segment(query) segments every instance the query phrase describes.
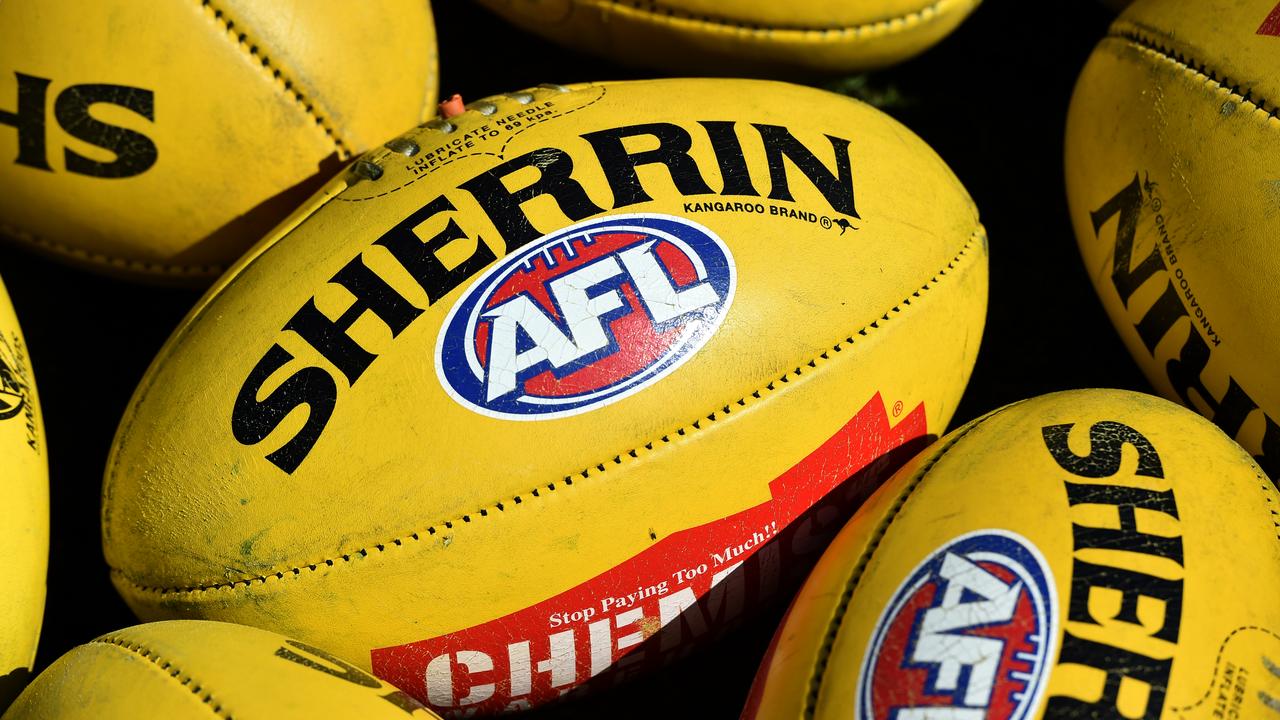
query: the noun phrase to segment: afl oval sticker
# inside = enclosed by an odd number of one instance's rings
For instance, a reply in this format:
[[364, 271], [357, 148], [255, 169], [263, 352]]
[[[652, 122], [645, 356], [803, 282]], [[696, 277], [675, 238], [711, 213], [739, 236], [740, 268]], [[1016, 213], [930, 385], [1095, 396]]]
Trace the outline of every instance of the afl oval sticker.
[[737, 272], [727, 245], [709, 229], [680, 217], [652, 214], [615, 215], [574, 225], [535, 241], [503, 259], [474, 282], [450, 310], [435, 348], [438, 379], [452, 398], [473, 411], [493, 417], [520, 420], [548, 419], [582, 413], [615, 402], [660, 380], [696, 353], [715, 333], [733, 300]]
[[870, 720], [896, 720], [940, 718], [986, 720], [1023, 720], [1032, 717], [1045, 690], [1058, 636], [1056, 591], [1050, 568], [1039, 550], [1029, 540], [1008, 531], [991, 529], [962, 535], [931, 554], [904, 580], [877, 622], [861, 670], [857, 688], [858, 716]]

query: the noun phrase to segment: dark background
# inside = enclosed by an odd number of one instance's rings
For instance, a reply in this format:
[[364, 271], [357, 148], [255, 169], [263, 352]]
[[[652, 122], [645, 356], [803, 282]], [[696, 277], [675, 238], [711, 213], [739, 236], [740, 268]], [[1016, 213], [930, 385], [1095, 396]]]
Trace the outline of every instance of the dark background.
[[[812, 84], [861, 93], [916, 131], [947, 161], [975, 198], [991, 237], [991, 286], [988, 325], [974, 375], [952, 426], [1012, 401], [1060, 389], [1099, 386], [1150, 390], [1106, 318], [1080, 262], [1067, 214], [1062, 165], [1064, 121], [1075, 76], [1112, 16], [1100, 5], [1084, 0], [987, 1], [955, 34], [921, 57], [893, 69], [858, 78], [811, 80]], [[50, 459], [52, 516], [48, 597], [37, 672], [76, 644], [137, 621], [112, 588], [101, 552], [98, 509], [102, 471], [118, 421], [134, 387], [164, 339], [198, 297], [199, 292], [134, 286], [74, 270], [3, 244], [0, 248], [0, 269], [23, 324], [45, 411]], [[460, 92], [468, 100], [543, 83], [634, 78], [653, 75], [567, 52], [508, 27], [463, 0], [435, 0], [444, 93]], [[541, 713], [539, 717], [626, 718], [666, 716], [736, 717], [782, 610], [776, 608], [696, 657], [622, 688]]]

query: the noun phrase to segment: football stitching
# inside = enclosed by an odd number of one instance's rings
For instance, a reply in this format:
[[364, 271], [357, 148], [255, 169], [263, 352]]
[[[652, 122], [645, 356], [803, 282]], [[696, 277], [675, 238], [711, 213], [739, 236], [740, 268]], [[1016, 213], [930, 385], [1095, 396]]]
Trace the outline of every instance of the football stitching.
[[90, 251], [38, 236], [27, 231], [0, 222], [0, 232], [17, 240], [41, 247], [59, 254], [71, 256], [90, 263], [109, 266], [154, 274], [159, 273], [174, 275], [207, 276], [220, 274], [225, 268], [217, 265], [188, 265], [170, 264], [129, 259]]
[[410, 541], [416, 542], [452, 529], [458, 524], [468, 524], [480, 518], [490, 517], [492, 509], [502, 513], [510, 502], [514, 505], [523, 504], [528, 496], [539, 499], [544, 492], [555, 492], [559, 485], [573, 486], [576, 481], [598, 475], [639, 457], [642, 452], [652, 452], [675, 439], [694, 433], [747, 405], [777, 391], [779, 385], [785, 385], [831, 359], [832, 353], [842, 353], [846, 345], [853, 345], [857, 337], [865, 337], [901, 313], [935, 286], [968, 255], [974, 245], [985, 240], [985, 231], [980, 225], [971, 235], [955, 256], [926, 283], [877, 319], [805, 362], [760, 388], [660, 437], [587, 467], [556, 481], [537, 486], [526, 492], [460, 516], [396, 538], [334, 557], [279, 570], [261, 575], [213, 584], [178, 587], [154, 587], [138, 583], [121, 570], [112, 566], [111, 575], [129, 585], [133, 592], [162, 595], [187, 594], [223, 589], [234, 589], [302, 575], [303, 571], [315, 572], [322, 567], [333, 567], [339, 562], [349, 562], [355, 557], [368, 557], [372, 551], [383, 552], [392, 546], [399, 547]]
[[[291, 232], [292, 227], [282, 236], [277, 236], [274, 232], [247, 250], [229, 270], [215, 281], [214, 285], [196, 303], [188, 312], [189, 321], [185, 320], [175, 329], [159, 353], [163, 355], [167, 347], [178, 343], [205, 318], [204, 309], [212, 303], [215, 296], [271, 250], [279, 246], [279, 242]], [[101, 513], [104, 542], [108, 540], [111, 530], [111, 522], [108, 511], [119, 464], [119, 458], [114, 446], [123, 442], [131, 436], [136, 418], [135, 408], [145, 401], [154, 385], [154, 373], [147, 372], [138, 386], [117, 431], [116, 439], [108, 456], [108, 465], [104, 473]], [[320, 202], [314, 204], [309, 213], [313, 214], [333, 199], [333, 195], [327, 195], [327, 186], [318, 192], [327, 196]]]
[[[86, 250], [33, 234], [5, 224], [0, 224], [0, 232], [22, 241], [42, 247], [59, 254], [71, 256], [90, 263], [148, 273], [201, 276], [222, 274], [226, 266], [216, 265], [185, 265], [129, 259]], [[212, 0], [201, 0], [202, 7], [207, 9], [237, 45], [261, 63], [262, 67], [272, 73], [272, 79], [282, 81], [284, 91], [312, 118], [334, 145], [341, 160], [348, 160], [354, 153], [331, 126], [307, 99], [266, 55], [261, 54], [258, 45], [250, 43], [247, 33], [234, 31], [236, 24], [220, 9], [214, 6]]]
[[232, 715], [225, 711], [221, 703], [214, 700], [211, 693], [207, 691], [189, 675], [186, 675], [170, 661], [162, 659], [153, 651], [137, 643], [120, 638], [109, 636], [104, 636], [91, 641], [90, 644], [102, 644], [116, 647], [139, 656], [150, 662], [154, 667], [167, 675], [189, 690], [218, 716], [224, 720], [233, 720]]
[[853, 595], [870, 560], [905, 504], [936, 464], [965, 437], [986, 422], [1026, 401], [1021, 401], [995, 411], [976, 421], [944, 445], [918, 472], [901, 495], [897, 498], [886, 516], [877, 527], [867, 548], [860, 557], [842, 592], [820, 647], [806, 694], [803, 712], [805, 718], [814, 718], [817, 702], [836, 637], [842, 625]]
[[1280, 540], [1280, 512], [1278, 512], [1273, 499], [1276, 493], [1276, 488], [1266, 476], [1255, 469], [1255, 472], [1263, 490], [1264, 495], [1269, 506], [1269, 510], [1277, 539]]
[[[394, 193], [432, 175], [441, 168], [459, 161], [482, 156], [490, 156], [503, 160], [508, 146], [517, 136], [543, 123], [562, 118], [589, 107], [601, 101], [608, 93], [607, 86], [588, 86], [601, 90], [598, 97], [583, 105], [553, 116], [529, 122], [504, 140], [498, 152], [480, 151], [463, 154], [434, 166], [427, 171], [410, 179], [398, 186], [377, 194], [369, 196], [351, 198], [339, 196], [336, 199], [342, 202], [362, 202], [377, 199]], [[557, 93], [551, 97], [572, 93], [579, 93], [588, 88], [584, 88], [577, 90], [571, 90], [567, 93]], [[460, 117], [479, 112], [468, 108]], [[483, 123], [485, 118], [490, 116], [481, 115], [479, 122]], [[423, 133], [414, 133], [413, 137], [422, 137]], [[534, 90], [516, 92], [526, 92], [533, 94]], [[481, 101], [494, 102], [486, 98]], [[396, 153], [388, 153], [387, 156], [392, 156]], [[449, 118], [451, 123], [455, 118]], [[450, 133], [455, 132], [460, 126]]]
[[934, 20], [945, 15], [947, 6], [962, 3], [957, 0], [938, 0], [918, 10], [892, 17], [863, 24], [838, 27], [799, 27], [769, 26], [704, 15], [697, 15], [673, 8], [660, 6], [651, 0], [572, 0], [575, 6], [592, 5], [601, 8], [611, 6], [614, 12], [631, 11], [671, 25], [686, 24], [723, 32], [727, 31], [739, 35], [754, 35], [768, 37], [779, 35], [819, 36], [823, 39], [831, 39], [849, 35], [859, 38], [866, 36], [882, 36], [907, 30], [917, 25]]
[[[1107, 36], [1129, 44], [1164, 61], [1179, 67], [1186, 72], [1201, 78], [1244, 103], [1252, 106], [1255, 111], [1261, 111], [1271, 119], [1280, 120], [1280, 107], [1270, 104], [1265, 98], [1255, 95], [1252, 88], [1244, 88], [1242, 93], [1240, 83], [1232, 84], [1229, 77], [1221, 75], [1207, 64], [1163, 45], [1142, 33], [1139, 27], [1117, 25]], [[1278, 540], [1280, 540], [1280, 514], [1274, 506], [1272, 497], [1275, 487], [1262, 474], [1258, 474], [1268, 504], [1273, 506], [1269, 509]]]
[[1170, 706], [1171, 711], [1180, 712], [1190, 710], [1199, 706], [1209, 699], [1218, 679], [1224, 652], [1229, 641], [1239, 633], [1250, 630], [1257, 630], [1280, 640], [1280, 634], [1265, 627], [1253, 626], [1242, 626], [1234, 630], [1224, 639], [1219, 648], [1215, 661], [1213, 677], [1214, 681], [1210, 683], [1203, 697], [1191, 704], [1177, 707]]
[[302, 92], [295, 87], [293, 81], [282, 73], [282, 69], [261, 52], [259, 46], [243, 29], [237, 32], [235, 22], [231, 20], [225, 12], [214, 5], [212, 0], [201, 0], [201, 6], [212, 12], [212, 16], [223, 28], [225, 33], [239, 47], [260, 63], [262, 67], [272, 75], [272, 81], [282, 83], [283, 91], [295, 101], [333, 143], [341, 160], [347, 160], [355, 154], [340, 136], [337, 131], [316, 108], [317, 103], [309, 100]]
[[1122, 26], [1111, 29], [1108, 37], [1130, 44], [1140, 50], [1176, 66], [1191, 74], [1199, 77], [1244, 103], [1253, 107], [1255, 111], [1260, 111], [1272, 119], [1280, 119], [1280, 108], [1268, 102], [1265, 98], [1255, 95], [1252, 88], [1242, 88], [1241, 84], [1232, 82], [1231, 78], [1217, 72], [1206, 63], [1200, 62], [1173, 49], [1162, 45], [1157, 41], [1143, 34], [1139, 28], [1132, 26]]

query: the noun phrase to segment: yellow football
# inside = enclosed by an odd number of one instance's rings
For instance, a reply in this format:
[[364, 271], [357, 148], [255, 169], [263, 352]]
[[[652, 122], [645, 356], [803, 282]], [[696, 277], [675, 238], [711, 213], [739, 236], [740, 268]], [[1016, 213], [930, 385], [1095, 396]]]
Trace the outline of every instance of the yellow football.
[[0, 235], [79, 265], [137, 279], [206, 284], [357, 154], [434, 115], [436, 64], [433, 24], [427, 0], [390, 0], [367, 5], [258, 3], [241, 0], [187, 0], [183, 2], [8, 0], [0, 4], [0, 197]]
[[1280, 475], [1280, 379], [1274, 371], [1280, 352], [1280, 327], [1268, 309], [1275, 300], [1275, 280], [1280, 261], [1274, 230], [1280, 192], [1273, 168], [1280, 159], [1280, 125], [1272, 99], [1280, 95], [1280, 10], [1273, 0], [1207, 0], [1195, 3], [1138, 0], [1117, 20], [1092, 55], [1079, 79], [1066, 128], [1066, 180], [1073, 224], [1088, 273], [1122, 338], [1158, 391], [1207, 415], [1252, 453], [1272, 478]]
[[898, 472], [837, 536], [794, 601], [759, 672], [743, 717], [766, 719], [1044, 718], [1257, 719], [1271, 717], [1280, 702], [1280, 555], [1279, 494], [1246, 452], [1206, 420], [1161, 398], [1124, 391], [1088, 390], [1053, 394], [1007, 406], [954, 431]]
[[844, 0], [800, 0], [782, 3], [741, 0], [478, 0], [481, 4], [515, 24], [567, 46], [636, 66], [661, 68], [686, 74], [711, 73], [740, 76], [861, 71], [891, 65], [923, 52], [953, 31], [977, 6], [981, 0], [882, 0], [855, 2]]
[[894, 459], [945, 428], [969, 376], [983, 328], [987, 274], [985, 235], [969, 196], [941, 160], [908, 130], [869, 106], [812, 88], [758, 81], [667, 80], [540, 88], [475, 102], [461, 115], [413, 132], [357, 162], [221, 278], [171, 337], [143, 380], [120, 425], [104, 482], [103, 537], [115, 584], [142, 618], [193, 616], [264, 626], [333, 649], [441, 710], [494, 711], [543, 703], [593, 677], [602, 685], [663, 662], [721, 630], [799, 573]]
[[47, 449], [38, 397], [26, 345], [4, 286], [0, 281], [0, 505], [4, 520], [0, 525], [0, 713], [29, 680], [44, 612], [49, 527]]
[[150, 623], [106, 634], [71, 650], [39, 675], [4, 716], [4, 720], [133, 720], [141, 717], [185, 720], [272, 718], [282, 720], [314, 720], [318, 718], [346, 718], [398, 720], [439, 718], [414, 699], [323, 649], [259, 629], [226, 623], [187, 620]]

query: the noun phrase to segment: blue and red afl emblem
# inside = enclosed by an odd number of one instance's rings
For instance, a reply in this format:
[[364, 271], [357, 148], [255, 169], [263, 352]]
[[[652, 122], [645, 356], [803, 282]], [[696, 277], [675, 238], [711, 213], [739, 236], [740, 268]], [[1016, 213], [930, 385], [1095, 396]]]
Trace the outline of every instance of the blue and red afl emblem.
[[1044, 693], [1057, 642], [1057, 595], [1050, 568], [1038, 549], [1021, 535], [995, 529], [970, 533], [955, 539], [926, 558], [899, 587], [875, 627], [862, 667], [857, 687], [858, 717], [868, 720], [924, 720], [932, 718], [987, 720], [1023, 720], [1032, 717]]
[[487, 416], [520, 420], [548, 419], [582, 413], [613, 402], [648, 387], [680, 366], [707, 342], [719, 327], [733, 299], [737, 273], [728, 246], [709, 229], [683, 218], [653, 214], [615, 215], [578, 224], [541, 238], [498, 262], [473, 283], [448, 313], [436, 347], [436, 372], [445, 390], [460, 404]]

